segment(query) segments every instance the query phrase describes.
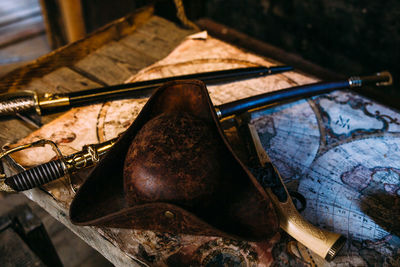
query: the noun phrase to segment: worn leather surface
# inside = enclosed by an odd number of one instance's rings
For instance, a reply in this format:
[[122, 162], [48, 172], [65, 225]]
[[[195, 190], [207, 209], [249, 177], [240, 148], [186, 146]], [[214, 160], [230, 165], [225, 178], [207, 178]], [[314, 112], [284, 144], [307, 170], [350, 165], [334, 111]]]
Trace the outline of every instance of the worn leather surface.
[[262, 187], [233, 153], [222, 132], [205, 85], [199, 81], [191, 80], [170, 82], [157, 90], [149, 100], [134, 122], [92, 172], [77, 193], [70, 207], [70, 218], [73, 223], [79, 225], [90, 225], [150, 230], [175, 233], [218, 236], [251, 240], [261, 240], [270, 238], [278, 229], [278, 219], [270, 201]]
[[124, 180], [126, 199], [129, 204], [134, 204], [161, 201], [176, 204], [191, 210], [207, 209], [212, 203], [214, 195], [218, 194], [218, 190], [222, 185], [221, 177], [222, 173], [222, 167], [216, 159], [223, 156], [223, 147], [221, 143], [217, 142], [218, 138], [212, 128], [201, 120], [187, 113], [163, 113], [147, 122], [135, 137], [126, 155], [124, 169]]

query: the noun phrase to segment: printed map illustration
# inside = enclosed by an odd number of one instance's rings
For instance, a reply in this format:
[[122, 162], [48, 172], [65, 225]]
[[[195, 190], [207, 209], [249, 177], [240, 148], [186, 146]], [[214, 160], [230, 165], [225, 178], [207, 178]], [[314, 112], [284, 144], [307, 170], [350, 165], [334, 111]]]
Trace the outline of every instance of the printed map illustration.
[[[263, 145], [290, 190], [299, 192], [307, 199], [307, 206], [302, 213], [313, 225], [346, 235], [349, 241], [338, 257], [331, 264], [319, 259], [309, 251], [282, 232], [269, 241], [256, 243], [211, 237], [181, 235], [124, 229], [96, 228], [97, 232], [128, 255], [154, 266], [167, 266], [178, 262], [196, 266], [289, 266], [400, 266], [400, 199], [400, 114], [357, 95], [346, 92], [335, 92], [330, 94], [283, 105], [253, 113], [251, 123], [255, 125]], [[115, 137], [130, 125], [146, 102], [147, 98], [116, 101], [73, 109], [25, 138], [21, 143], [31, 142], [42, 138], [54, 140], [65, 155], [79, 151], [83, 145], [102, 142]], [[243, 51], [210, 37], [196, 38], [185, 40], [166, 58], [139, 72], [130, 81], [149, 79], [205, 71], [260, 65], [271, 66], [277, 63]], [[293, 72], [208, 87], [212, 102], [216, 105], [257, 94], [303, 84], [317, 82], [315, 78]], [[66, 213], [74, 194], [65, 183], [56, 182], [44, 188], [60, 203], [61, 210]], [[39, 148], [20, 156], [17, 160], [25, 166], [31, 166], [50, 159], [55, 155], [46, 152], [44, 148]], [[74, 186], [79, 186], [82, 180], [74, 180]]]
[[341, 264], [352, 266], [399, 266], [400, 260], [400, 114], [376, 104], [360, 96], [346, 92], [336, 92], [324, 96], [320, 96], [252, 114], [252, 123], [256, 126], [262, 143], [290, 189], [298, 191], [307, 199], [307, 206], [302, 214], [313, 224], [325, 229], [343, 234], [349, 239], [346, 246], [332, 265]]

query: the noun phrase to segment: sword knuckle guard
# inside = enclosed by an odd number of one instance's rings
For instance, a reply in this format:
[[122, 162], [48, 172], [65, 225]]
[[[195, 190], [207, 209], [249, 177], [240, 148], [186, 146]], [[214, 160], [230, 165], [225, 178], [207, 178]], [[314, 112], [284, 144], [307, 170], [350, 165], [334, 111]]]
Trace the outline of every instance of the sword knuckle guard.
[[61, 159], [58, 160], [54, 160], [19, 173], [6, 179], [5, 183], [17, 191], [22, 191], [30, 189], [49, 182], [59, 178], [67, 174], [66, 173], [64, 163]]

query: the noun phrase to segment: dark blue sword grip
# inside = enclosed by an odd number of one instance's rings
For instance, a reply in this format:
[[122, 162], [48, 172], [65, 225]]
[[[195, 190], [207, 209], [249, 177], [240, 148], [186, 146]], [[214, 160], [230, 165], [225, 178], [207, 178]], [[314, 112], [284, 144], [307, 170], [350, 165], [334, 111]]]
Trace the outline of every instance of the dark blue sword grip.
[[6, 177], [5, 183], [12, 188], [17, 191], [22, 191], [30, 189], [50, 182], [56, 179], [63, 177], [66, 173], [65, 166], [64, 162], [60, 159], [52, 161], [34, 167], [7, 178]]
[[293, 100], [297, 98], [303, 97], [307, 97], [319, 94], [330, 92], [334, 90], [348, 88], [350, 83], [346, 80], [347, 81], [329, 82], [323, 82], [304, 85], [293, 87], [276, 91], [265, 93], [223, 104], [216, 107], [220, 113], [219, 118], [223, 118], [232, 115], [244, 112], [245, 111], [256, 108], [266, 105], [279, 102], [286, 100]]

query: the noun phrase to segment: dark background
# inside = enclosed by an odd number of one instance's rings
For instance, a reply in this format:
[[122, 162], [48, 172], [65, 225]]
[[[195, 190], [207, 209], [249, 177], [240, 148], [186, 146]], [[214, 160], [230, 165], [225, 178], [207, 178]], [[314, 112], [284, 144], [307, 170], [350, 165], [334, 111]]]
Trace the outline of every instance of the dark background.
[[[195, 21], [200, 18], [205, 17], [238, 30], [248, 35], [297, 54], [324, 67], [346, 75], [376, 72], [384, 69], [389, 70], [396, 76], [400, 71], [400, 0], [367, 0], [363, 1], [349, 0], [183, 0], [189, 18]], [[83, 0], [83, 6], [84, 14], [87, 19], [89, 32], [111, 20], [123, 16], [128, 12], [151, 2], [143, 0], [118, 0], [117, 2], [108, 0]], [[176, 20], [173, 0], [156, 1], [157, 12], [170, 19]], [[101, 9], [104, 14], [98, 13]]]
[[[399, 109], [400, 101], [399, 77], [400, 71], [400, 1], [394, 0], [380, 1], [376, 0], [357, 1], [353, 0], [210, 0], [184, 0], [184, 4], [189, 18], [195, 21], [203, 17], [209, 18], [217, 22], [233, 28], [255, 38], [296, 54], [325, 68], [346, 76], [371, 74], [383, 70], [388, 70], [392, 73], [395, 82], [394, 86], [377, 88], [379, 94], [385, 95], [385, 101]], [[158, 12], [167, 17], [174, 20], [175, 10], [172, 1], [158, 1]]]
[[385, 101], [398, 108], [400, 103], [400, 89], [398, 89], [400, 69], [400, 1], [394, 0], [381, 1], [377, 0], [358, 1], [352, 0], [243, 0], [207, 0], [203, 1], [188, 0], [184, 1], [189, 18], [195, 20], [205, 16], [255, 38], [296, 54], [323, 67], [346, 76], [374, 73], [383, 70], [389, 70], [393, 75], [395, 82], [395, 86], [378, 88], [379, 93], [385, 95]]
[[259, 39], [296, 53], [318, 64], [344, 74], [353, 73], [368, 73], [389, 68], [393, 74], [400, 73], [400, 14], [400, 1], [393, 0], [381, 1], [329, 0], [254, 0], [243, 1], [237, 0], [226, 1], [217, 0], [206, 0], [205, 15], [217, 21], [237, 29]]

